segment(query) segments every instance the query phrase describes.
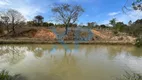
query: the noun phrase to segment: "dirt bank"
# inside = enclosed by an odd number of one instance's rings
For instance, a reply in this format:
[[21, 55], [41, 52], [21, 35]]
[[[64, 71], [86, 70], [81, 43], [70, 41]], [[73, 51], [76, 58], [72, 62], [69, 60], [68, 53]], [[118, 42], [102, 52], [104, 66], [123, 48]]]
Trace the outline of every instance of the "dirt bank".
[[[118, 35], [114, 35], [114, 33], [110, 30], [103, 30], [89, 29], [91, 30], [87, 29], [72, 29], [70, 28], [68, 32], [68, 35], [64, 35], [65, 29], [63, 28], [56, 28], [56, 30], [44, 28], [45, 27], [40, 27], [42, 28], [36, 28], [22, 29], [18, 31], [18, 27], [17, 29], [17, 33], [18, 32], [16, 36], [16, 37], [12, 38], [14, 37], [6, 38], [8, 37], [0, 38], [0, 44], [9, 43], [9, 44], [14, 43], [20, 44], [21, 42], [21, 44], [28, 43], [56, 43], [60, 44], [62, 40], [65, 43], [69, 44], [73, 44], [77, 42], [77, 43], [82, 44], [133, 44], [131, 45], [135, 44], [135, 42], [136, 38], [133, 37], [126, 34], [121, 33]], [[58, 32], [53, 32], [56, 31]]]

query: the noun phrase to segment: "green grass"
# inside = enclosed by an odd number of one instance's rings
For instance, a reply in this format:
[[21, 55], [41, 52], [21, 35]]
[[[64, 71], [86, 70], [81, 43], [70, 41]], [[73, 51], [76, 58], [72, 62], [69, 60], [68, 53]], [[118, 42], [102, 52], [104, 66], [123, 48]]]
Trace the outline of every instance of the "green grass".
[[130, 73], [126, 72], [122, 77], [123, 78], [118, 78], [115, 80], [142, 80], [142, 75], [135, 73]]
[[13, 76], [8, 73], [10, 72], [3, 70], [0, 72], [0, 80], [27, 80], [19, 74], [13, 75]]

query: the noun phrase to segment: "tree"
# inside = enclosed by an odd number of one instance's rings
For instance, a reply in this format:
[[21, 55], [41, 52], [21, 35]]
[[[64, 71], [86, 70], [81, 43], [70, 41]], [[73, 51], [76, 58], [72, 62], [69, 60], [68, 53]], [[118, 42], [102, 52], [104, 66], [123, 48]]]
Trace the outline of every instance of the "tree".
[[92, 28], [97, 24], [94, 22], [88, 22], [87, 24], [89, 25], [87, 26]]
[[12, 28], [13, 34], [14, 36], [16, 32], [15, 31], [15, 27], [16, 27], [25, 21], [25, 19], [23, 15], [19, 12], [15, 10], [11, 9], [7, 10], [4, 14], [3, 12], [1, 19], [2, 17], [3, 22], [4, 21], [7, 25], [8, 23], [7, 28], [9, 31], [8, 26], [9, 24]]
[[9, 32], [9, 17], [5, 15], [6, 16], [1, 16], [2, 21], [6, 27], [7, 28], [7, 32]]
[[122, 22], [117, 22], [115, 27], [114, 27], [116, 31], [120, 31], [120, 32], [124, 31], [125, 27], [127, 27], [127, 25]]
[[128, 31], [128, 33], [136, 37], [138, 37], [142, 36], [142, 19], [139, 19], [137, 20], [133, 23], [132, 24], [129, 28], [130, 28]]
[[29, 26], [30, 27], [35, 26], [34, 21], [27, 21], [27, 26]]
[[134, 10], [138, 10], [142, 11], [142, 0], [135, 0], [132, 4], [132, 6]]
[[34, 19], [35, 21], [38, 25], [38, 26], [42, 26], [41, 25], [43, 22], [44, 17], [40, 15], [37, 15], [37, 17], [36, 15]]
[[99, 28], [107, 28], [107, 26], [103, 24], [99, 26], [101, 27]]
[[49, 28], [50, 26], [54, 26], [54, 24], [52, 23], [48, 23]]
[[130, 20], [128, 23], [129, 26], [131, 26], [133, 22]]
[[135, 21], [134, 24], [141, 24], [142, 26], [142, 19], [139, 19]]
[[114, 28], [116, 24], [116, 18], [115, 18], [111, 20], [110, 19], [110, 23]]
[[81, 6], [77, 5], [73, 5], [64, 3], [65, 4], [57, 4], [52, 8], [52, 12], [56, 14], [56, 17], [55, 17], [57, 21], [60, 21], [65, 25], [66, 29], [65, 33], [67, 36], [69, 24], [73, 23], [71, 24], [73, 24], [77, 21], [79, 16], [81, 16], [81, 15], [84, 11], [84, 10]]
[[[142, 11], [142, 0], [126, 0], [126, 2], [123, 7], [123, 9], [122, 7], [123, 12], [127, 14], [126, 12], [128, 11], [128, 12], [133, 10], [137, 10]], [[129, 1], [132, 1], [131, 5], [130, 3], [131, 6], [126, 5], [129, 4]]]

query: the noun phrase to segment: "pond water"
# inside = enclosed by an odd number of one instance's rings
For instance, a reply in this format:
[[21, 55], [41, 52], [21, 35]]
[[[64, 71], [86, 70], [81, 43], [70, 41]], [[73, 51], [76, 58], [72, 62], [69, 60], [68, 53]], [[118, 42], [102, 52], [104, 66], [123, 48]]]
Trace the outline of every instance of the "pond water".
[[8, 71], [12, 74], [20, 74], [23, 76], [27, 77], [28, 80], [114, 80], [118, 77], [122, 76], [127, 71], [132, 71], [138, 73], [142, 73], [142, 48], [137, 48], [133, 46], [127, 46], [121, 45], [117, 46], [111, 45], [64, 45], [42, 45], [31, 44], [27, 45], [0, 45], [0, 70], [6, 69]]

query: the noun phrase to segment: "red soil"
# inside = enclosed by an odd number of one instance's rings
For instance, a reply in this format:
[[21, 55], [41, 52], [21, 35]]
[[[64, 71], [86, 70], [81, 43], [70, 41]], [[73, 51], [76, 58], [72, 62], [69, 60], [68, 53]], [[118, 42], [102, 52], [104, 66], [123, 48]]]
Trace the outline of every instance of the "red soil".
[[55, 40], [56, 39], [56, 35], [51, 31], [45, 28], [42, 28], [38, 30], [37, 31], [34, 35], [33, 37], [36, 38], [44, 39], [45, 40]]

